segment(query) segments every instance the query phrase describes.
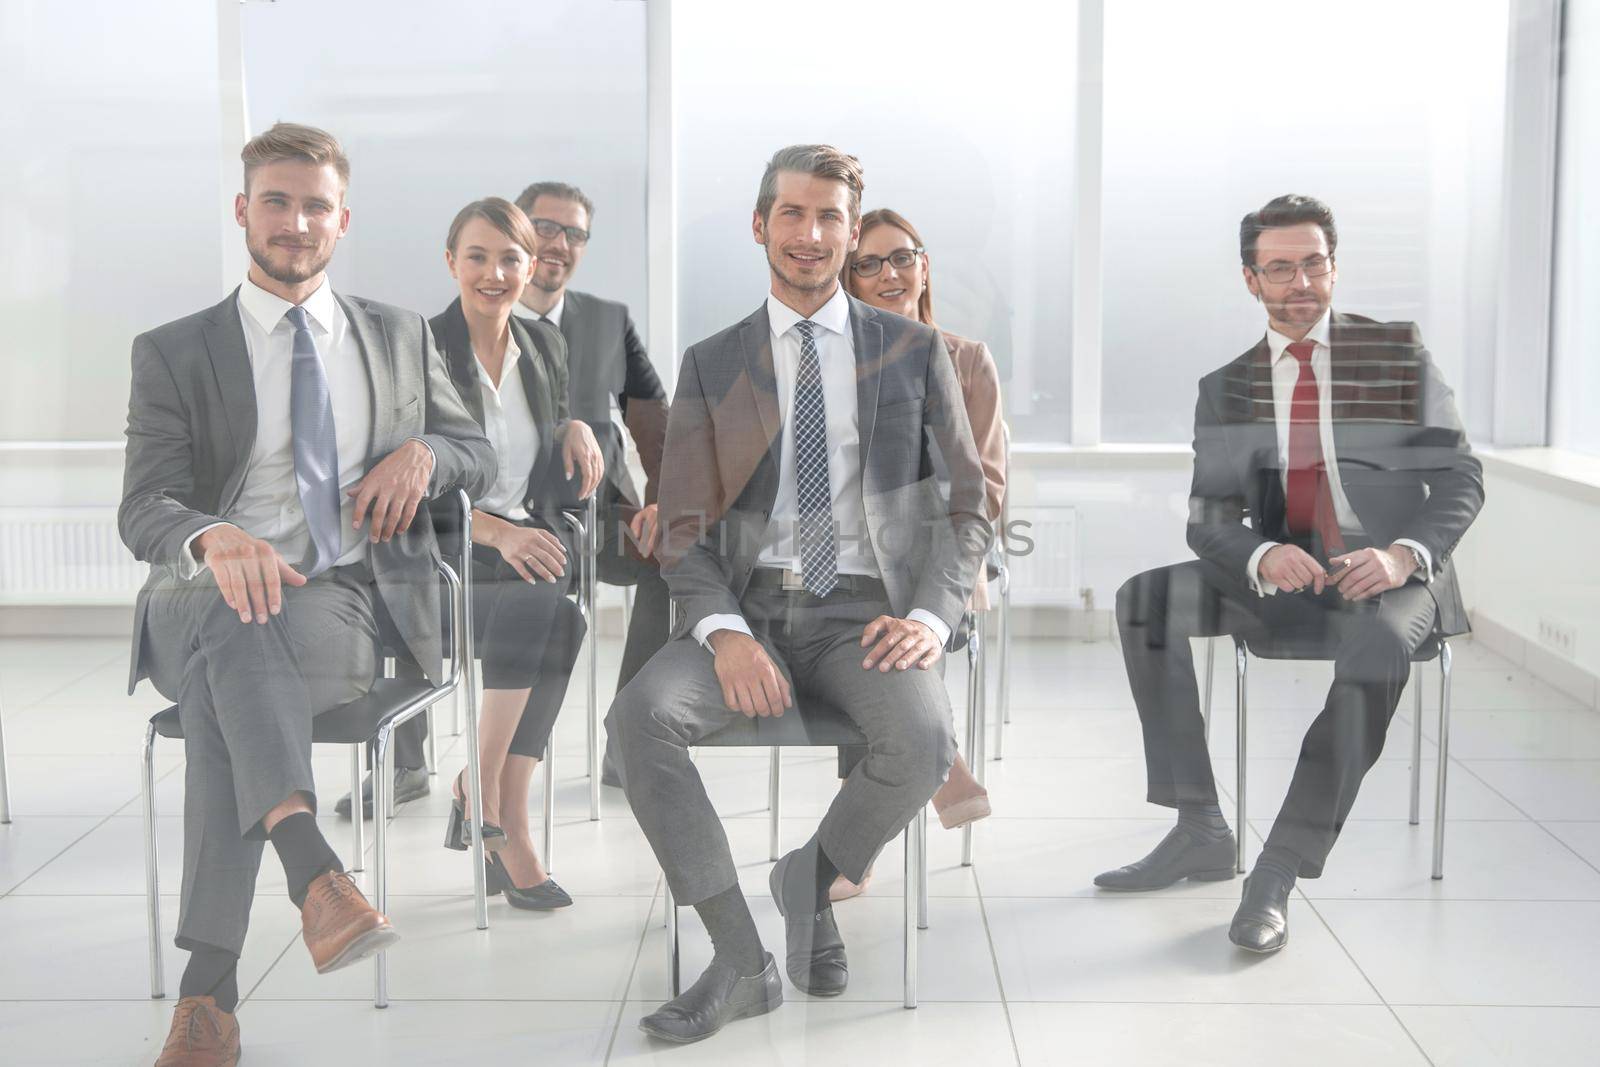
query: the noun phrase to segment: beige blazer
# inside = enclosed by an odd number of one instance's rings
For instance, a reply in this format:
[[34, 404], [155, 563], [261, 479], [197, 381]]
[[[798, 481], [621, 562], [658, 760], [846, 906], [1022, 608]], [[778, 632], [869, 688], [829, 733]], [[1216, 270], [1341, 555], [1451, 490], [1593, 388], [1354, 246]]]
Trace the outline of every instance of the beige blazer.
[[[953, 362], [979, 458], [984, 480], [986, 517], [996, 526], [996, 536], [1005, 536], [998, 526], [1006, 484], [1005, 442], [998, 372], [993, 358], [985, 343], [945, 332], [943, 336]], [[979, 568], [971, 605], [977, 610], [987, 610], [990, 606], [984, 568]]]

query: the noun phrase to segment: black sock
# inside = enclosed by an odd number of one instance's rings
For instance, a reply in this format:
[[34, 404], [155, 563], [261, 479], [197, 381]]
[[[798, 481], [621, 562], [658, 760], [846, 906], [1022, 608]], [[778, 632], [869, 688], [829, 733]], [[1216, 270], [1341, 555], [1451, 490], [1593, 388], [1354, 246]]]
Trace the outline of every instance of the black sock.
[[1254, 870], [1265, 870], [1275, 872], [1284, 878], [1291, 889], [1294, 885], [1301, 865], [1301, 858], [1284, 847], [1269, 845], [1263, 849], [1255, 864]]
[[284, 866], [290, 898], [297, 908], [303, 907], [308, 886], [317, 877], [328, 870], [343, 871], [342, 863], [321, 833], [314, 816], [308, 812], [301, 812], [283, 818], [269, 833], [269, 838]]
[[741, 976], [752, 977], [764, 971], [766, 954], [744, 896], [736, 883], [727, 890], [694, 905], [713, 942], [715, 956], [732, 965]]
[[1208, 804], [1179, 804], [1179, 825], [1212, 839], [1219, 839], [1227, 835], [1229, 827], [1218, 806], [1215, 802]]
[[785, 872], [784, 884], [780, 887], [785, 911], [789, 913], [817, 913], [830, 906], [829, 890], [840, 872], [822, 849], [818, 837], [814, 837], [794, 854]]
[[180, 981], [180, 997], [211, 996], [220, 1010], [230, 1013], [235, 1011], [239, 998], [236, 969], [239, 957], [222, 949], [207, 945], [193, 950]]

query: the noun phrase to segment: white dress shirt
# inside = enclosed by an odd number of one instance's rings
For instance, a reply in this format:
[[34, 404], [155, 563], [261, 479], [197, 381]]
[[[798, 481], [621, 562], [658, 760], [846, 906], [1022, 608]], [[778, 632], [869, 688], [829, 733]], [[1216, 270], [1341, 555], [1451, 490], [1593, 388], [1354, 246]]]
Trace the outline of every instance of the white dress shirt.
[[[1318, 419], [1323, 461], [1330, 476], [1328, 480], [1337, 523], [1343, 534], [1364, 537], [1365, 531], [1347, 498], [1338, 471], [1331, 413], [1331, 307], [1313, 326], [1303, 340], [1314, 343], [1311, 368], [1318, 387], [1319, 410]], [[1269, 350], [1280, 473], [1287, 494], [1289, 443], [1293, 393], [1300, 376], [1300, 361], [1287, 350], [1294, 340], [1276, 331], [1269, 323], [1266, 335]], [[1277, 542], [1266, 542], [1256, 548], [1247, 564], [1247, 579], [1259, 596], [1272, 595], [1280, 590], [1259, 576], [1259, 562]], [[1404, 538], [1394, 541], [1420, 552], [1424, 565], [1415, 573], [1425, 583], [1431, 576], [1431, 556], [1424, 545]]]
[[495, 449], [498, 463], [497, 474], [491, 490], [474, 504], [483, 510], [519, 522], [528, 519], [525, 503], [530, 474], [540, 446], [539, 435], [517, 363], [524, 356], [513, 339], [509, 338], [498, 382], [493, 380], [474, 353], [474, 364], [485, 417], [483, 430]]
[[[295, 477], [290, 400], [294, 326], [285, 317], [293, 305], [245, 278], [237, 299], [255, 390], [257, 428], [240, 495], [223, 518], [250, 535], [267, 541], [288, 564], [298, 566], [311, 555], [311, 542]], [[341, 553], [335, 565], [348, 565], [366, 558], [367, 532], [353, 527], [354, 501], [346, 492], [366, 475], [373, 424], [370, 379], [356, 337], [326, 281], [303, 304], [326, 376], [333, 410], [339, 467]], [[192, 542], [207, 530], [223, 524], [213, 523], [187, 538], [179, 557], [179, 576], [192, 579], [202, 569], [191, 550]]]
[[[882, 578], [868, 535], [862, 490], [856, 355], [849, 320], [849, 303], [842, 286], [809, 318], [818, 328], [813, 331], [821, 373], [826, 422], [831, 513], [837, 529], [837, 573]], [[793, 399], [801, 352], [801, 339], [796, 324], [806, 318], [769, 294], [767, 305], [782, 431], [778, 483], [765, 543], [757, 556], [757, 566], [803, 570], [796, 539], [799, 521], [795, 445], [792, 420]], [[713, 614], [698, 622], [693, 632], [703, 645], [718, 628], [751, 633], [742, 615]], [[951, 632], [943, 620], [923, 609], [914, 609], [907, 618], [927, 624], [941, 645], [947, 643]]]

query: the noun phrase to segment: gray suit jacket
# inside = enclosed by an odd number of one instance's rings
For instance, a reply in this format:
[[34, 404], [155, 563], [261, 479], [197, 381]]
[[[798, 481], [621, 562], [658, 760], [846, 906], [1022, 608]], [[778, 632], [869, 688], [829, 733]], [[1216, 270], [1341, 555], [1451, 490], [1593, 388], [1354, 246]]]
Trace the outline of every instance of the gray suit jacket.
[[[1330, 324], [1331, 412], [1338, 472], [1346, 497], [1374, 545], [1385, 547], [1402, 537], [1427, 546], [1433, 567], [1429, 588], [1438, 606], [1438, 631], [1446, 637], [1470, 630], [1450, 556], [1482, 506], [1485, 495], [1480, 462], [1473, 456], [1449, 389], [1411, 322], [1383, 323], [1355, 315], [1335, 313]], [[1287, 541], [1286, 510], [1267, 342], [1264, 338], [1250, 350], [1201, 379], [1195, 419], [1194, 466], [1187, 540], [1197, 555], [1244, 581], [1249, 557], [1263, 541]]]
[[[560, 330], [567, 343], [569, 375], [568, 392], [572, 417], [587, 423], [597, 436], [604, 454], [607, 479], [614, 497], [633, 505], [655, 502], [658, 494], [661, 456], [666, 430], [666, 395], [624, 304], [570, 289], [566, 292]], [[616, 396], [627, 429], [635, 441], [648, 483], [642, 496], [634, 485], [625, 463], [625, 450], [620, 428], [613, 423], [609, 401]]]
[[[956, 631], [993, 529], [985, 515], [983, 477], [950, 354], [937, 330], [849, 298], [850, 322], [855, 349], [863, 504], [870, 540], [894, 614], [903, 617], [916, 607], [930, 611]], [[740, 323], [687, 349], [669, 417], [660, 496], [663, 574], [680, 609], [674, 636], [681, 636], [709, 614], [740, 613], [739, 603], [766, 537], [777, 489], [783, 427], [776, 385], [769, 319], [764, 305]], [[936, 456], [949, 473], [952, 488], [946, 498], [935, 475]]]
[[[218, 305], [141, 334], [134, 340], [123, 496], [118, 516], [120, 536], [135, 556], [153, 566], [136, 604], [130, 691], [145, 674], [143, 637], [147, 602], [153, 587], [179, 582], [177, 566], [184, 542], [199, 529], [224, 519], [241, 491], [255, 439], [257, 416], [252, 370], [234, 291]], [[429, 494], [435, 497], [464, 488], [474, 498], [489, 489], [496, 469], [492, 447], [460, 400], [421, 315], [376, 302], [335, 294], [351, 325], [370, 376], [373, 422], [368, 469], [409, 438], [420, 437], [435, 453]], [[420, 512], [406, 532], [368, 548], [380, 600], [416, 663], [435, 681], [441, 676], [436, 542], [429, 516]]]

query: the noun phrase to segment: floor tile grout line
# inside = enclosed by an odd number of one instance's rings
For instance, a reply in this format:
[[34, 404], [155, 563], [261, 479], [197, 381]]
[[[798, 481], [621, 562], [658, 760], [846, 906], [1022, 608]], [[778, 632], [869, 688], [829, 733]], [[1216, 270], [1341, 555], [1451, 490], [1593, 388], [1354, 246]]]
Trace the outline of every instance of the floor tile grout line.
[[1000, 1000], [1017, 1065], [1022, 1067], [1023, 1063], [1010, 1005], [1006, 992], [993, 934], [988, 915], [977, 864], [975, 862], [970, 870], [977, 893], [976, 898], [990, 954]]
[[602, 1067], [610, 1064], [625, 1013], [629, 1002], [628, 997], [641, 960], [653, 920], [654, 900], [659, 896], [662, 901], [664, 910], [667, 905], [666, 893], [662, 892], [665, 878], [664, 872], [657, 883], [657, 887], [651, 898], [651, 905], [646, 908], [644, 920], [635, 955], [622, 989], [622, 994], [617, 1003], [616, 1017], [602, 1062]]
[[296, 935], [291, 933], [283, 948], [276, 955], [247, 993], [240, 997], [240, 1006], [250, 1002], [257, 992], [279, 965], [281, 965], [290, 950], [295, 945]]
[[1298, 893], [1302, 899], [1363, 979], [1386, 1010], [1410, 1040], [1422, 1058], [1430, 1067], [1434, 1067], [1434, 1061], [1389, 1001], [1356, 959], [1354, 954], [1339, 936], [1331, 924], [1318, 908], [1315, 900], [1306, 896], [1302, 890]]

